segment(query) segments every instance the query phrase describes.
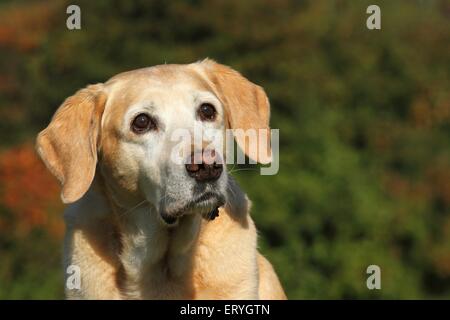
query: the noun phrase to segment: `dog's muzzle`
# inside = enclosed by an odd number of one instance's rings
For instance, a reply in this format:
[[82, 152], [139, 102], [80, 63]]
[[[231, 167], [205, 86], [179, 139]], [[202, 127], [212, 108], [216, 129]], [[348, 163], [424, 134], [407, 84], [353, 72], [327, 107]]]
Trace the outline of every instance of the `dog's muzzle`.
[[219, 216], [219, 208], [225, 204], [225, 199], [222, 195], [210, 192], [206, 192], [192, 201], [190, 203], [175, 211], [170, 212], [163, 210], [159, 213], [162, 219], [167, 225], [174, 225], [178, 220], [178, 219], [186, 214], [193, 214], [200, 213], [205, 220], [210, 221], [214, 219]]

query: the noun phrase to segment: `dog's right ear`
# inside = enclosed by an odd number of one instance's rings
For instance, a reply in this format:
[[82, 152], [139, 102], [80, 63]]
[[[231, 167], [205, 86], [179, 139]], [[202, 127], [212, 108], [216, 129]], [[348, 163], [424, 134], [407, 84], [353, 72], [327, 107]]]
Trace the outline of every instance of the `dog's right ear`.
[[87, 192], [94, 178], [97, 159], [97, 145], [99, 137], [101, 119], [106, 101], [106, 94], [102, 91], [103, 84], [95, 84], [80, 90], [74, 95], [66, 99], [56, 112], [47, 128], [40, 132], [37, 138], [36, 149], [50, 171], [55, 175], [62, 185], [61, 198], [64, 203], [71, 203], [79, 199]]
[[[272, 154], [270, 144], [270, 130], [269, 126], [270, 110], [270, 106], [268, 98], [263, 88], [251, 82], [236, 71], [227, 66], [215, 62], [209, 59], [206, 59], [198, 63], [202, 68], [207, 78], [211, 84], [211, 88], [224, 105], [225, 113], [227, 121], [227, 128], [235, 130], [240, 129], [246, 131], [250, 129], [257, 131], [262, 134], [262, 141], [258, 141], [257, 145], [252, 147], [247, 139], [246, 135], [235, 135], [237, 131], [233, 131], [234, 136], [237, 143], [245, 153], [250, 158], [266, 165], [272, 161]], [[266, 141], [265, 146], [267, 150], [260, 144], [264, 140]], [[261, 146], [264, 152], [258, 152]]]

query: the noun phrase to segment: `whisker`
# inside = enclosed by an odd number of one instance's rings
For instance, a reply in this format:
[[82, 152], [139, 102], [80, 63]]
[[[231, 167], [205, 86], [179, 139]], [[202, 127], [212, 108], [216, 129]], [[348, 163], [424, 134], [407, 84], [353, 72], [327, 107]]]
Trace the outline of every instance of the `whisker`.
[[235, 192], [229, 184], [227, 184], [227, 190], [229, 190], [233, 197], [236, 197], [236, 193]]
[[236, 164], [234, 163], [232, 168], [231, 168], [229, 172], [231, 172], [229, 173], [233, 172], [236, 166]]
[[258, 171], [258, 169], [254, 168], [240, 168], [233, 170], [233, 169], [227, 173], [229, 173], [231, 174], [239, 171]]
[[123, 216], [127, 214], [141, 206], [143, 204], [147, 202], [147, 200], [144, 200], [140, 202], [131, 208], [122, 213], [120, 213], [120, 216]]

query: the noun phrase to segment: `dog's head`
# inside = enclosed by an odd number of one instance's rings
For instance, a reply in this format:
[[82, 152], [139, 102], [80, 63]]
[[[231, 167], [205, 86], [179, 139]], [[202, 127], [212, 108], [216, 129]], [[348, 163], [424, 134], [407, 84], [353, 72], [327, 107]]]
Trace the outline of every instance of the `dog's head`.
[[[269, 103], [263, 89], [249, 81], [232, 69], [209, 60], [204, 61], [187, 65], [164, 65], [127, 72], [117, 75], [104, 84], [91, 85], [79, 91], [64, 102], [57, 111], [48, 127], [39, 134], [37, 141], [37, 150], [51, 172], [58, 178], [62, 185], [61, 195], [63, 202], [70, 203], [78, 200], [88, 191], [96, 173], [101, 174], [108, 190], [116, 202], [125, 209], [143, 200], [148, 201], [160, 214], [164, 221], [170, 224], [179, 216], [186, 213], [207, 213], [224, 204], [227, 192], [227, 178], [224, 161], [225, 129], [268, 129], [269, 115]], [[266, 157], [249, 147], [245, 136], [236, 136], [237, 143], [249, 157], [263, 163], [270, 163], [270, 150]], [[205, 139], [209, 132], [216, 132], [212, 140]], [[196, 131], [200, 131], [200, 141], [195, 141]]]

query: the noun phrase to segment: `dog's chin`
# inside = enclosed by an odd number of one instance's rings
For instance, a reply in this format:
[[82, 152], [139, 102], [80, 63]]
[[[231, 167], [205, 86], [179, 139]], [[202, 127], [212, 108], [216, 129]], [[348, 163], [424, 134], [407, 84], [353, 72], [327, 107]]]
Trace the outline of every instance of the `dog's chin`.
[[207, 192], [191, 200], [184, 204], [173, 205], [170, 209], [166, 208], [160, 211], [160, 216], [165, 225], [172, 226], [176, 225], [180, 218], [186, 215], [191, 215], [196, 214], [201, 215], [204, 219], [209, 220], [214, 220], [218, 215], [218, 209], [225, 204], [225, 197], [220, 194], [209, 192]]

